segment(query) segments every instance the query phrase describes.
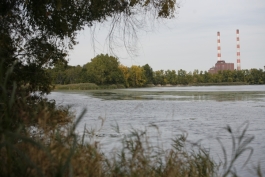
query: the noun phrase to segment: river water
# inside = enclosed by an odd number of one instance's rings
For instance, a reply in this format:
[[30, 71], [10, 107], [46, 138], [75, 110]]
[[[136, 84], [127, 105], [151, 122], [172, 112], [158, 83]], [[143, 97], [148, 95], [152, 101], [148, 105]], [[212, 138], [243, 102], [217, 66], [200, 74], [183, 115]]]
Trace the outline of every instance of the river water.
[[[95, 91], [74, 91], [52, 92], [47, 99], [54, 99], [58, 105], [70, 105], [72, 110], [75, 111], [77, 116], [86, 108], [86, 112], [77, 128], [77, 132], [82, 135], [85, 124], [88, 131], [94, 131], [95, 135], [91, 140], [98, 142], [103, 152], [108, 153], [120, 147], [120, 138], [131, 133], [132, 128], [140, 130], [147, 130], [150, 142], [156, 143], [157, 141], [165, 149], [171, 148], [172, 138], [180, 134], [187, 134], [189, 142], [200, 142], [201, 146], [207, 149], [216, 161], [224, 162], [223, 154], [220, 145], [217, 140], [219, 137], [226, 149], [228, 154], [231, 154], [232, 144], [231, 135], [224, 129], [228, 124], [235, 133], [243, 129], [244, 125], [248, 125], [247, 137], [254, 136], [255, 138], [249, 146], [253, 148], [254, 152], [245, 169], [240, 168], [247, 158], [250, 151], [246, 151], [239, 160], [236, 165], [237, 173], [243, 176], [252, 176], [251, 170], [259, 163], [264, 174], [265, 172], [265, 85], [259, 86], [213, 86], [191, 87], [161, 87], [130, 89], [101, 90]], [[117, 133], [117, 124], [119, 130]]]

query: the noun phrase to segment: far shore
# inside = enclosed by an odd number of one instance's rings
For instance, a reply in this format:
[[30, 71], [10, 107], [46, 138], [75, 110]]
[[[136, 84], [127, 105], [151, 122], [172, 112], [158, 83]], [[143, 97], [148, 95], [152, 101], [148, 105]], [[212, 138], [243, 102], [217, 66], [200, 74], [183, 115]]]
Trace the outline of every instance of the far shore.
[[[115, 89], [126, 89], [126, 87], [124, 85], [120, 84], [102, 85], [98, 85], [93, 83], [77, 83], [79, 84], [74, 84], [56, 85], [54, 86], [54, 90], [94, 90]], [[152, 84], [148, 84], [142, 87], [138, 87], [137, 88], [150, 87], [178, 87], [197, 86], [216, 86], [241, 85], [249, 85], [248, 83], [244, 82], [221, 82], [219, 83], [199, 83], [189, 84], [185, 85], [181, 84], [174, 85], [168, 84], [163, 85], [159, 84], [156, 85]], [[136, 88], [136, 87], [128, 87], [131, 88]]]

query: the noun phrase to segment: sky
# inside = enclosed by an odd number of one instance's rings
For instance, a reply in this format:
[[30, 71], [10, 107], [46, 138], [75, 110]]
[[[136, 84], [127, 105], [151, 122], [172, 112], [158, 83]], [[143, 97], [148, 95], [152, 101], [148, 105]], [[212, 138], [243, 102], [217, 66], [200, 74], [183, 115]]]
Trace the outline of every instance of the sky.
[[[152, 31], [139, 31], [138, 36], [137, 51], [133, 56], [128, 54], [125, 49], [121, 48], [115, 54], [121, 64], [127, 66], [148, 64], [155, 70], [177, 70], [182, 69], [188, 71], [193, 71], [196, 69], [206, 71], [216, 63], [217, 59], [217, 31], [220, 31], [222, 61], [223, 59], [228, 63], [234, 63], [236, 68], [236, 29], [239, 29], [241, 61], [241, 69], [264, 68], [265, 64], [265, 0], [177, 0], [180, 4], [174, 19], [165, 20], [161, 23], [157, 24]], [[77, 38], [79, 42], [69, 53], [69, 65], [84, 65], [97, 55], [102, 53], [106, 54], [111, 52], [106, 41], [107, 35], [107, 25], [103, 25], [95, 29], [96, 38], [94, 47], [92, 44], [91, 29], [87, 28], [79, 33]]]

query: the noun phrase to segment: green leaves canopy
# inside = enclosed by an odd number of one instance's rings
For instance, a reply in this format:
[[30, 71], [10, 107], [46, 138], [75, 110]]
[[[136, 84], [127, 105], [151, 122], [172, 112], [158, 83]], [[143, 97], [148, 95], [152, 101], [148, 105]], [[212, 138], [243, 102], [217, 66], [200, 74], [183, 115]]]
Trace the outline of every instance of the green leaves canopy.
[[[125, 23], [123, 30], [130, 28], [135, 32], [138, 27], [136, 24], [140, 17], [144, 19], [152, 13], [154, 18], [173, 18], [175, 9], [175, 0], [84, 0], [0, 0], [0, 56], [1, 62], [4, 62], [1, 69], [4, 73], [16, 62], [13, 75], [10, 81], [11, 86], [14, 80], [18, 85], [18, 89], [26, 85], [31, 85], [27, 91], [33, 92], [39, 89], [42, 93], [49, 93], [51, 82], [44, 69], [48, 67], [52, 67], [55, 63], [65, 61], [68, 50], [73, 48], [76, 43], [76, 32], [83, 29], [86, 26], [92, 26], [96, 23], [100, 23], [108, 20], [113, 19], [112, 24], [114, 30], [120, 27], [117, 23]], [[37, 71], [38, 77], [35, 76]]]
[[120, 69], [119, 68], [119, 64], [118, 59], [112, 56], [105, 55], [101, 54], [102, 55], [98, 55], [94, 58], [90, 60], [92, 61], [84, 66], [87, 70], [88, 77], [90, 81], [91, 82], [102, 85], [103, 84], [115, 84], [122, 83], [124, 82], [124, 78], [122, 73]]

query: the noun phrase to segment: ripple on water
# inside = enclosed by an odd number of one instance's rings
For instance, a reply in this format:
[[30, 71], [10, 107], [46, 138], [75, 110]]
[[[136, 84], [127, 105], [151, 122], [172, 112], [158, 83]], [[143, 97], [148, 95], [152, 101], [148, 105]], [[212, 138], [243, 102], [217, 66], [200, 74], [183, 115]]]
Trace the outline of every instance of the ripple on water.
[[[251, 165], [255, 164], [259, 161], [264, 172], [265, 168], [265, 128], [264, 124], [265, 106], [265, 94], [259, 94], [258, 98], [251, 93], [247, 93], [241, 94], [242, 98], [248, 99], [238, 99], [238, 96], [232, 95], [228, 100], [224, 94], [215, 94], [214, 87], [210, 87], [212, 93], [205, 96], [205, 87], [202, 94], [196, 92], [196, 96], [189, 96], [194, 93], [179, 92], [179, 96], [172, 97], [175, 99], [166, 99], [167, 98], [172, 98], [171, 95], [161, 96], [156, 96], [166, 98], [164, 99], [126, 99], [106, 100], [99, 97], [93, 97], [92, 94], [79, 92], [77, 93], [70, 93], [52, 92], [47, 98], [55, 99], [57, 103], [64, 105], [72, 105], [72, 110], [76, 110], [77, 116], [85, 108], [87, 111], [77, 129], [82, 134], [84, 128], [84, 124], [91, 129], [95, 129], [98, 136], [93, 139], [101, 144], [102, 151], [106, 152], [110, 152], [113, 148], [117, 149], [121, 146], [120, 138], [131, 133], [132, 128], [144, 130], [147, 128], [151, 143], [155, 143], [159, 138], [159, 143], [163, 143], [165, 147], [170, 148], [171, 139], [179, 134], [188, 133], [188, 139], [195, 142], [202, 139], [202, 145], [210, 150], [215, 159], [223, 159], [223, 154], [220, 146], [215, 137], [220, 137], [225, 146], [228, 150], [232, 147], [231, 140], [231, 136], [223, 129], [228, 124], [235, 130], [238, 126], [247, 121], [249, 122], [249, 127], [248, 134], [256, 136], [251, 145], [254, 149], [254, 153], [251, 159]], [[240, 89], [245, 91], [248, 88], [252, 91], [260, 90], [265, 91], [265, 86], [255, 89], [250, 87], [241, 87]], [[238, 165], [239, 173], [243, 176], [249, 176], [247, 170], [241, 170]], [[179, 88], [185, 91], [192, 92], [199, 88]], [[144, 97], [151, 97], [160, 88], [151, 88], [152, 94]], [[239, 87], [232, 87], [228, 88], [224, 87], [227, 92]], [[117, 134], [114, 127], [118, 125], [120, 134]], [[105, 119], [101, 128], [102, 121], [97, 118], [100, 116]], [[163, 89], [163, 94], [167, 94], [166, 89]], [[177, 88], [169, 88], [170, 92]], [[145, 88], [139, 90], [143, 91], [149, 89]], [[245, 153], [243, 157], [248, 156]], [[157, 130], [154, 125], [158, 126]]]

